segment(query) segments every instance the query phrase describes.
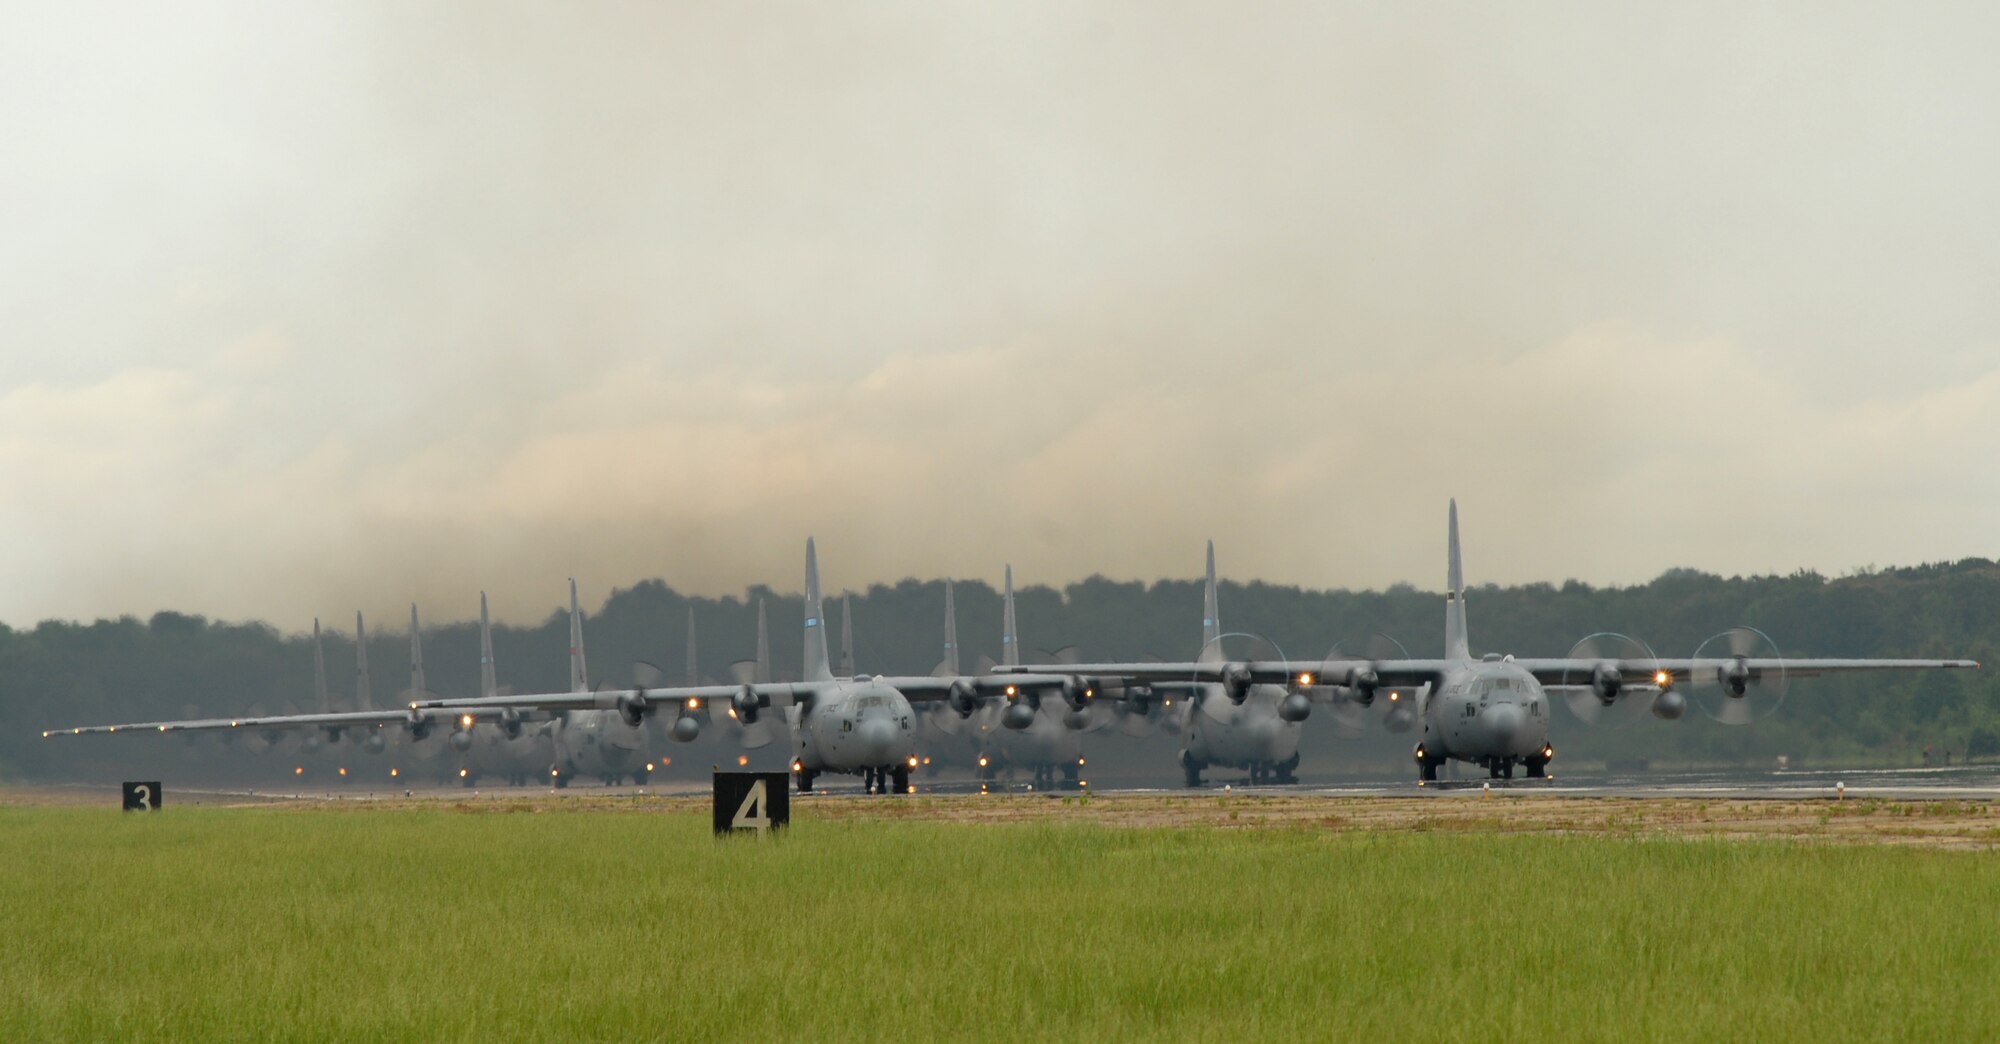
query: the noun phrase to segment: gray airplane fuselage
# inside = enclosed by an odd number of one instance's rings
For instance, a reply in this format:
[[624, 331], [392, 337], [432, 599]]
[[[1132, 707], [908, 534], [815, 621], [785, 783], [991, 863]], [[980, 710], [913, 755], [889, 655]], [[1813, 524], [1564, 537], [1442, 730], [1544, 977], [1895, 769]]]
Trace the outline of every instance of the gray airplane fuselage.
[[[1303, 723], [1284, 721], [1278, 711], [1287, 691], [1279, 685], [1253, 685], [1242, 704], [1234, 708], [1227, 723], [1214, 720], [1197, 706], [1189, 710], [1183, 728], [1182, 743], [1189, 757], [1202, 764], [1238, 768], [1289, 762], [1298, 752]], [[1200, 699], [1227, 701], [1228, 697], [1219, 686], [1211, 686]]]
[[1549, 696], [1528, 671], [1505, 660], [1469, 662], [1448, 671], [1425, 707], [1421, 743], [1432, 758], [1450, 758], [1482, 765], [1531, 761], [1540, 758], [1548, 747], [1548, 724], [1551, 711]]
[[905, 694], [876, 678], [865, 676], [839, 681], [819, 691], [809, 703], [792, 711], [793, 748], [800, 767], [807, 772], [857, 773], [870, 769], [907, 765], [916, 748], [915, 714]]
[[556, 722], [552, 734], [556, 766], [566, 775], [614, 780], [628, 776], [638, 778], [647, 771], [648, 745], [646, 729], [627, 725], [617, 710], [573, 710], [567, 712]]
[[1081, 735], [1064, 722], [1069, 709], [1060, 699], [1045, 698], [1026, 729], [1015, 730], [997, 724], [982, 735], [993, 754], [1010, 766], [1040, 768], [1067, 768], [1077, 765], [1081, 752]]

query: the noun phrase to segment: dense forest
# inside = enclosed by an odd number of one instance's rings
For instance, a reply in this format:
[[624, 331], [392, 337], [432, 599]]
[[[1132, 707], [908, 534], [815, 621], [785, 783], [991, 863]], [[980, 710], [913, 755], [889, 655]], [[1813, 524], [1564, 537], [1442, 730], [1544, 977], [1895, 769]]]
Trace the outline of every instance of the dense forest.
[[[1607, 589], [1576, 583], [1474, 588], [1467, 596], [1474, 651], [1560, 656], [1588, 632], [1617, 631], [1643, 638], [1660, 655], [1690, 655], [1704, 639], [1735, 624], [1757, 626], [1791, 656], [1967, 656], [1991, 663], [2000, 610], [2000, 565], [1976, 558], [1956, 563], [1867, 571], [1833, 580], [1814, 573], [1734, 579], [1675, 569], [1644, 585]], [[311, 708], [313, 688], [310, 635], [261, 623], [228, 623], [165, 612], [86, 623], [48, 621], [26, 630], [0, 628], [0, 776], [93, 779], [112, 771], [142, 739], [43, 741], [40, 730], [61, 726]], [[1643, 719], [1621, 730], [1587, 726], [1558, 712], [1554, 740], [1570, 764], [1648, 757], [1655, 764], [1756, 765], [1783, 754], [1800, 763], [1915, 764], [1929, 747], [1937, 758], [2000, 755], [2000, 672], [1979, 670], [1794, 681], [1777, 716], [1748, 727], [1720, 726], [1694, 709], [1679, 723]], [[637, 659], [658, 664], [674, 682], [683, 679], [690, 608], [699, 630], [702, 676], [723, 679], [730, 661], [752, 656], [757, 601], [767, 602], [777, 671], [797, 672], [803, 607], [799, 597], [754, 587], [741, 598], [689, 599], [658, 580], [615, 591], [585, 626], [590, 669], [606, 685], [625, 684]], [[1366, 647], [1372, 633], [1393, 635], [1415, 656], [1441, 655], [1443, 608], [1440, 594], [1402, 585], [1383, 591], [1310, 590], [1258, 582], [1221, 585], [1225, 629], [1262, 635], [1295, 659]], [[1018, 593], [1023, 648], [1077, 646], [1090, 658], [1190, 657], [1198, 644], [1201, 594], [1199, 581], [1120, 582], [1095, 577], [1063, 588], [1029, 587]], [[874, 673], [927, 673], [940, 657], [943, 583], [911, 579], [852, 593], [857, 666]], [[521, 692], [567, 686], [567, 621], [558, 609], [537, 626], [495, 629], [500, 678]], [[429, 688], [445, 695], [472, 695], [479, 675], [476, 624], [459, 622], [424, 631]], [[1411, 741], [1371, 727], [1362, 737], [1340, 737], [1323, 717], [1308, 723], [1308, 765], [1402, 766]], [[1000, 595], [985, 583], [963, 582], [956, 589], [961, 642], [968, 658], [999, 654]], [[408, 689], [408, 632], [371, 630], [369, 657], [377, 706], [387, 706]], [[351, 703], [355, 657], [351, 635], [329, 631], [325, 650], [337, 710]]]

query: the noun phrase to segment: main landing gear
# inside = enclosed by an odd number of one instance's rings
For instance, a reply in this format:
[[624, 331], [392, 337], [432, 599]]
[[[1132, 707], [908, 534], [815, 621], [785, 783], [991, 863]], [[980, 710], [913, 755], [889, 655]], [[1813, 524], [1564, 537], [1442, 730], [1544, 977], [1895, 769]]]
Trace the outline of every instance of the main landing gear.
[[1185, 778], [1185, 785], [1190, 788], [1199, 788], [1203, 784], [1202, 773], [1206, 767], [1205, 763], [1192, 758], [1188, 751], [1184, 749], [1179, 753], [1179, 759], [1184, 770]]
[[885, 794], [889, 793], [904, 794], [909, 793], [909, 770], [906, 766], [898, 765], [890, 768], [869, 768], [864, 771], [865, 791], [870, 794]]
[[1413, 753], [1420, 769], [1420, 780], [1424, 782], [1435, 782], [1438, 778], [1438, 768], [1444, 762], [1444, 757], [1431, 755], [1423, 744], [1419, 744]]

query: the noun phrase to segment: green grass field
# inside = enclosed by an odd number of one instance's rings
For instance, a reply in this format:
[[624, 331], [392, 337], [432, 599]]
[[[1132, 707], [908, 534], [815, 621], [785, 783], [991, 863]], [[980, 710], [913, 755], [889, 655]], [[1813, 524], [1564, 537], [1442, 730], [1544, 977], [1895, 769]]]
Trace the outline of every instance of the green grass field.
[[178, 809], [151, 816], [82, 808], [0, 808], [1, 1039], [711, 1039], [804, 1040], [1127, 1039], [1983, 1039], [2000, 1021], [2000, 855], [1881, 847], [1443, 833], [1334, 834], [1314, 829], [1129, 829], [1087, 824], [798, 820], [783, 839], [715, 842], [704, 815], [421, 810]]

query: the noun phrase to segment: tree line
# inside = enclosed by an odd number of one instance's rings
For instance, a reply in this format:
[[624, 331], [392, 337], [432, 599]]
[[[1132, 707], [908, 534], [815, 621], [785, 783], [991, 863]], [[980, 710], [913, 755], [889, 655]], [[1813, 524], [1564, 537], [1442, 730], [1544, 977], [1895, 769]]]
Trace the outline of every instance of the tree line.
[[[1972, 559], [1829, 578], [1809, 571], [1785, 576], [1726, 577], [1676, 568], [1641, 586], [1599, 587], [1577, 582], [1475, 587], [1467, 596], [1474, 651], [1553, 657], [1592, 631], [1615, 631], [1641, 638], [1661, 656], [1689, 656], [1706, 638], [1739, 623], [1762, 629], [1789, 656], [1963, 656], [1990, 662], [2000, 613], [2000, 564]], [[89, 742], [43, 742], [40, 731], [62, 726], [313, 709], [312, 653], [307, 632], [163, 611], [147, 619], [51, 620], [26, 629], [0, 627], [0, 772], [11, 777], [59, 777], [104, 769], [102, 749]], [[1722, 727], [1692, 708], [1684, 721], [1613, 730], [1588, 728], [1557, 712], [1556, 742], [1584, 758], [1648, 758], [1657, 763], [1751, 764], [1782, 754], [1802, 760], [1911, 764], [1925, 756], [2000, 756], [2000, 671], [1879, 675], [1794, 681], [1780, 713], [1752, 727]], [[758, 604], [767, 610], [778, 675], [796, 675], [801, 658], [802, 599], [757, 586], [739, 597], [695, 598], [649, 579], [615, 591], [585, 623], [592, 679], [608, 688], [630, 684], [636, 660], [655, 664], [674, 683], [688, 676], [687, 631], [691, 611], [699, 633], [697, 677], [726, 681], [731, 661], [752, 657]], [[1362, 653], [1391, 635], [1414, 657], [1442, 655], [1443, 597], [1405, 584], [1378, 591], [1312, 590], [1277, 584], [1224, 582], [1219, 595], [1224, 630], [1253, 634], [1293, 659], [1322, 657], [1335, 648]], [[1029, 586], [1017, 593], [1023, 650], [1076, 647], [1090, 659], [1191, 658], [1200, 647], [1201, 581], [1125, 582], [1095, 577], [1062, 587]], [[910, 579], [851, 592], [856, 667], [868, 673], [928, 673], [941, 657], [944, 583]], [[495, 627], [499, 678], [517, 691], [553, 691], [568, 686], [566, 614], [559, 607], [533, 626]], [[454, 622], [423, 632], [429, 688], [443, 696], [475, 695], [479, 671], [476, 623]], [[987, 583], [956, 584], [959, 636], [965, 664], [1000, 653], [1001, 596]], [[393, 706], [408, 690], [408, 633], [372, 631], [368, 653], [377, 707]], [[337, 710], [353, 706], [355, 652], [351, 633], [326, 634], [327, 668]], [[1351, 744], [1356, 758], [1404, 758], [1411, 740], [1375, 731]], [[829, 635], [838, 646], [842, 609], [837, 595], [828, 603]], [[1324, 724], [1307, 728], [1316, 745], [1335, 742]]]

